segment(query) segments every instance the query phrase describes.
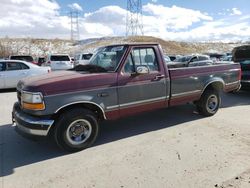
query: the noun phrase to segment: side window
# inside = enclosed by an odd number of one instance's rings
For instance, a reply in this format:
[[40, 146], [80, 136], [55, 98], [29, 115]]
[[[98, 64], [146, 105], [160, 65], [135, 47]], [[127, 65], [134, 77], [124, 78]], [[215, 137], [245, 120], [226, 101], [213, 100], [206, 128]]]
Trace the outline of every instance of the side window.
[[156, 56], [154, 50], [152, 48], [148, 48], [147, 50], [146, 48], [146, 54], [144, 60], [145, 58], [145, 63], [147, 63], [147, 65], [151, 68], [149, 69], [153, 71], [157, 71], [159, 70], [158, 63], [156, 59]]
[[130, 53], [126, 61], [124, 68], [124, 72], [128, 73], [132, 73], [135, 72], [134, 64], [132, 58], [132, 54]]
[[197, 58], [196, 56], [192, 58], [190, 62], [194, 62], [198, 61], [198, 56]]
[[28, 69], [30, 68], [26, 65], [22, 63], [20, 63], [22, 68], [23, 69]]
[[0, 71], [5, 71], [5, 63], [4, 62], [0, 62]]
[[148, 67], [150, 71], [157, 71], [159, 70], [158, 63], [156, 59], [156, 57], [155, 52], [153, 48], [136, 48], [132, 50], [132, 57], [134, 61], [135, 65], [135, 67], [140, 66], [138, 65], [143, 65]]
[[141, 65], [141, 64], [140, 49], [134, 49], [132, 52], [132, 57], [134, 61], [136, 67], [137, 66]]
[[7, 71], [20, 70], [22, 69], [21, 63], [15, 62], [8, 62], [7, 65], [7, 70], [6, 68]]
[[6, 63], [4, 62], [0, 62], [0, 71], [5, 71], [6, 67]]
[[199, 56], [199, 60], [201, 61], [208, 60], [208, 57], [204, 56]]

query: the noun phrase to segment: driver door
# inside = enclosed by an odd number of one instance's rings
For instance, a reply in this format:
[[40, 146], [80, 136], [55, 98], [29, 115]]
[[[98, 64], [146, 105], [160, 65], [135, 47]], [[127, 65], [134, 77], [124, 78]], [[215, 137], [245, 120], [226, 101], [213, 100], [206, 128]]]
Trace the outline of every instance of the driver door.
[[[167, 95], [169, 91], [167, 86], [168, 82], [162, 64], [159, 63], [160, 59], [157, 58], [156, 53], [157, 48], [149, 47], [135, 47], [131, 49], [131, 50], [120, 74], [118, 74], [118, 96], [119, 102], [120, 116], [124, 116], [145, 111], [152, 110], [156, 108], [161, 108], [167, 105]], [[139, 66], [147, 66], [149, 69], [149, 73], [145, 74], [137, 74], [135, 69]]]

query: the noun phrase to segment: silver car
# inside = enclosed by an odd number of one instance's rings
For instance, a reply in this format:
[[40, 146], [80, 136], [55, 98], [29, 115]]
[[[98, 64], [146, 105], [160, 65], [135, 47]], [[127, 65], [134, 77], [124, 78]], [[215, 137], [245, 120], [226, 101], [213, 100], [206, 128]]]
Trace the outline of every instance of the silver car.
[[18, 81], [22, 79], [27, 77], [45, 74], [49, 73], [51, 71], [50, 67], [40, 67], [31, 63], [25, 61], [13, 60], [0, 60], [0, 89], [16, 88]]
[[45, 66], [43, 65], [48, 66], [50, 66], [52, 70], [65, 70], [70, 69], [74, 67], [74, 62], [72, 61], [71, 60], [70, 56], [66, 54], [53, 54], [48, 56], [46, 61], [45, 64], [42, 65]]
[[88, 64], [90, 59], [93, 55], [92, 53], [81, 53], [76, 55], [75, 56], [75, 66], [78, 65], [84, 65]]

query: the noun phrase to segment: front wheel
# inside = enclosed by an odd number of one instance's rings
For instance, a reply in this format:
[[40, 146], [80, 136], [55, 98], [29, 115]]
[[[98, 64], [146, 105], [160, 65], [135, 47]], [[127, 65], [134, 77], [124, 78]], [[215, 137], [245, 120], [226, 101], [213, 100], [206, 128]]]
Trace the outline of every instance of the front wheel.
[[202, 95], [200, 99], [196, 104], [198, 111], [201, 115], [208, 116], [212, 116], [218, 111], [221, 101], [221, 99], [218, 91], [216, 90], [206, 90]]
[[57, 145], [66, 150], [72, 152], [76, 152], [84, 149], [92, 145], [95, 141], [98, 135], [99, 131], [99, 127], [96, 119], [94, 114], [90, 111], [85, 109], [80, 108], [76, 108], [62, 114], [60, 116], [57, 122], [56, 121], [54, 136]]

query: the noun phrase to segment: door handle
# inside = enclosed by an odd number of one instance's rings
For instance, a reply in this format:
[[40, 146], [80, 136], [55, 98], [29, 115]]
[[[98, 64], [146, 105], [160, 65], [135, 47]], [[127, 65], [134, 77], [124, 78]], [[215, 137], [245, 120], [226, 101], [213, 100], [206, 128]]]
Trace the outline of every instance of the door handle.
[[22, 75], [26, 75], [27, 73], [28, 72], [23, 72]]
[[108, 97], [110, 95], [107, 93], [100, 93], [99, 92], [98, 97]]
[[166, 77], [164, 76], [166, 75], [159, 75], [155, 76], [156, 77], [152, 80], [156, 81], [159, 80]]

